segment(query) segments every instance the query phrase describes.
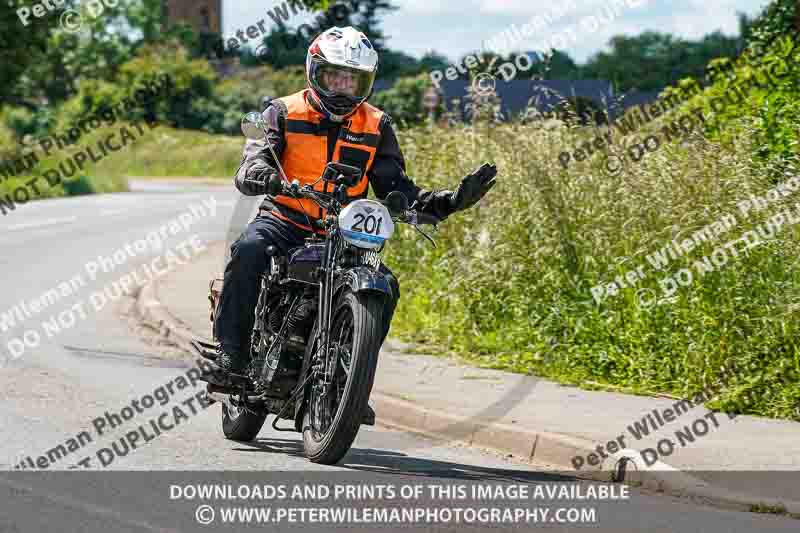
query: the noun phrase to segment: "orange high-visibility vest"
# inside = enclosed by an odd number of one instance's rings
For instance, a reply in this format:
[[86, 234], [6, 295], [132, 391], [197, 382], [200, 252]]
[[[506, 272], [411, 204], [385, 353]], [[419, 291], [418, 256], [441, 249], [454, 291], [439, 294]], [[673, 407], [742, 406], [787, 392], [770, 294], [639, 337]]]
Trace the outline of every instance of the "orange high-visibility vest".
[[[318, 129], [323, 116], [306, 101], [306, 89], [278, 100], [286, 107], [285, 146], [281, 159], [281, 163], [289, 181], [298, 180], [301, 186], [317, 182], [313, 189], [325, 192], [332, 192], [333, 184], [319, 180], [328, 162], [327, 129]], [[332, 161], [360, 167], [363, 173], [360, 181], [354, 186], [347, 189], [348, 199], [366, 198], [368, 186], [367, 174], [372, 167], [380, 138], [380, 127], [384, 112], [365, 102], [342, 124], [333, 154]], [[273, 202], [305, 214], [312, 220], [325, 219], [325, 210], [312, 199], [298, 199], [283, 195], [274, 196]], [[305, 229], [312, 229], [288, 218], [275, 211], [275, 215]]]

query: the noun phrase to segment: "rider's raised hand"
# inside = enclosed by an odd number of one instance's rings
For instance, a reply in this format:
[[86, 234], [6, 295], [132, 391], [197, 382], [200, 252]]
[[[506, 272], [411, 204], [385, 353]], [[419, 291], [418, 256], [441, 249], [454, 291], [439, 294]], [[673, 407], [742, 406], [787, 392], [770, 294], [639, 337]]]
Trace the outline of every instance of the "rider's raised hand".
[[476, 204], [496, 183], [495, 177], [497, 173], [496, 165], [485, 163], [475, 171], [464, 178], [458, 188], [452, 195], [450, 200], [453, 211], [459, 211], [467, 209]]

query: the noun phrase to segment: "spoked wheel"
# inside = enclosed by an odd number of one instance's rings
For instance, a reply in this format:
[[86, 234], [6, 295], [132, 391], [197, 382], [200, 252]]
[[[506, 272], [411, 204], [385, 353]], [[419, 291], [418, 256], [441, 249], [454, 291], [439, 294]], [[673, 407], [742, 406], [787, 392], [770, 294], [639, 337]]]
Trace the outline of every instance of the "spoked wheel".
[[232, 440], [246, 442], [252, 441], [258, 434], [262, 428], [266, 420], [267, 416], [267, 412], [255, 411], [244, 408], [238, 405], [237, 397], [230, 396], [225, 402], [222, 402], [222, 424], [223, 432], [226, 438]]
[[381, 295], [346, 291], [338, 300], [334, 308], [330, 334], [330, 365], [335, 364], [330, 381], [326, 383], [326, 359], [321, 353], [322, 347], [314, 346], [315, 354], [320, 356], [314, 359], [308, 404], [303, 421], [303, 435], [305, 454], [314, 463], [335, 464], [346, 454], [358, 433], [373, 385], [381, 339], [383, 304]]

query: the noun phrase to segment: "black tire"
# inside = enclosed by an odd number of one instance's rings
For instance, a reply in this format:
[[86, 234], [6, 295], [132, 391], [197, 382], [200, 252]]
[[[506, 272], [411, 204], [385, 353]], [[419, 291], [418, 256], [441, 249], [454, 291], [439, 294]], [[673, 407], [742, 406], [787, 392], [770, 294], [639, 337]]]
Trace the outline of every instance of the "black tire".
[[[320, 435], [313, 427], [311, 421], [314, 398], [312, 394], [306, 407], [302, 425], [305, 456], [313, 463], [326, 464], [335, 464], [347, 453], [358, 433], [371, 392], [375, 375], [382, 336], [384, 303], [382, 295], [374, 293], [353, 293], [346, 289], [335, 303], [331, 323], [331, 340], [336, 339], [342, 333], [343, 317], [350, 312], [352, 320], [352, 344], [349, 352], [350, 368], [333, 420], [324, 435]], [[340, 371], [337, 367], [337, 374], [342, 378]]]
[[247, 442], [254, 440], [262, 428], [267, 418], [267, 413], [251, 412], [234, 407], [226, 402], [222, 402], [222, 427], [225, 438], [236, 441]]

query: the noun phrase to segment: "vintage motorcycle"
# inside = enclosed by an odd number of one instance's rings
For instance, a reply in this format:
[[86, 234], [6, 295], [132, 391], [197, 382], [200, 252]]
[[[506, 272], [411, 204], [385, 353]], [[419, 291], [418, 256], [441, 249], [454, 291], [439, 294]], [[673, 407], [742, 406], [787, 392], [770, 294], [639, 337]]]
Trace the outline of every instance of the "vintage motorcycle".
[[[226, 387], [208, 384], [208, 394], [222, 404], [222, 426], [224, 435], [231, 440], [248, 441], [255, 439], [270, 412], [275, 414], [272, 426], [275, 430], [302, 432], [305, 455], [314, 463], [335, 464], [346, 454], [356, 437], [364, 418], [373, 384], [383, 332], [384, 298], [391, 297], [392, 287], [381, 272], [380, 252], [395, 230], [395, 221], [410, 224], [435, 245], [432, 239], [417, 226], [421, 224], [437, 224], [437, 218], [410, 210], [405, 195], [393, 191], [384, 202], [360, 198], [347, 204], [346, 188], [354, 186], [361, 178], [361, 169], [331, 161], [318, 181], [327, 185], [320, 192], [311, 185], [300, 186], [297, 180], [290, 184], [279, 164], [283, 194], [296, 198], [311, 198], [327, 211], [324, 223], [325, 235], [307, 239], [304, 245], [282, 257], [273, 246], [267, 249], [268, 269], [262, 278], [250, 348], [251, 362], [244, 378], [235, 380]], [[260, 140], [266, 137], [267, 127], [259, 113], [248, 113], [242, 121], [242, 131], [249, 139]], [[196, 340], [194, 346], [201, 356], [213, 360], [217, 355], [216, 346]], [[217, 309], [221, 280], [211, 282], [212, 324]], [[293, 420], [293, 427], [278, 427], [279, 419]]]

